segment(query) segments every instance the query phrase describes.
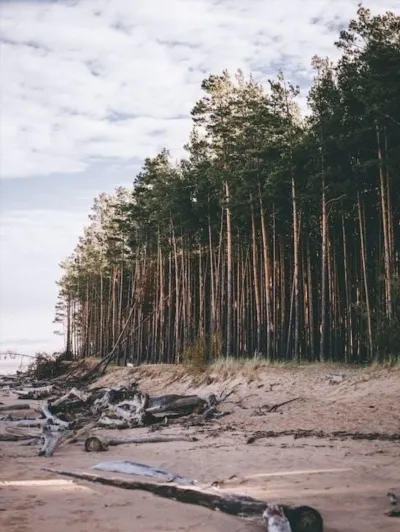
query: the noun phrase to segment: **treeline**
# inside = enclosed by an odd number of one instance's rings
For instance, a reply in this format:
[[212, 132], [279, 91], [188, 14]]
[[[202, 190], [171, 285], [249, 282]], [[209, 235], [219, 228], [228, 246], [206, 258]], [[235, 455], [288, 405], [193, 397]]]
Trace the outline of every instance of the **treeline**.
[[342, 55], [336, 63], [314, 57], [315, 78], [308, 99], [310, 113], [302, 117], [297, 104], [298, 91], [280, 74], [264, 86], [240, 73], [212, 75], [202, 82], [203, 97], [192, 110], [193, 128], [186, 147], [187, 158], [173, 165], [167, 150], [146, 161], [131, 190], [118, 188], [114, 195], [103, 194], [95, 200], [90, 222], [72, 255], [64, 261], [55, 321], [64, 325], [67, 350], [78, 356], [104, 356], [114, 348], [117, 362], [186, 362], [197, 356], [207, 361], [220, 356], [244, 357], [257, 353], [274, 360], [329, 360], [359, 363], [396, 357], [400, 351], [400, 230], [400, 17], [390, 12], [376, 17], [362, 7], [346, 31], [342, 31], [336, 44]]

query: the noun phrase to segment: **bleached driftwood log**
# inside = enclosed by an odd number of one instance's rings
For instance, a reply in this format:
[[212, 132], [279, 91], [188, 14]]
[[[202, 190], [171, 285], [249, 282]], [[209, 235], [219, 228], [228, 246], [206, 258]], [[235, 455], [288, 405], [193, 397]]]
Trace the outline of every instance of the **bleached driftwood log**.
[[149, 399], [146, 411], [150, 413], [155, 413], [174, 412], [182, 410], [189, 411], [189, 413], [198, 408], [203, 410], [207, 405], [207, 401], [204, 399], [196, 395], [187, 396], [171, 395], [167, 395], [156, 397]]
[[52, 408], [54, 408], [58, 407], [68, 401], [71, 397], [79, 399], [81, 402], [85, 403], [89, 399], [91, 395], [90, 393], [86, 393], [77, 389], [74, 387], [65, 394], [52, 402], [48, 405]]
[[[189, 484], [181, 485], [176, 482], [163, 482], [136, 480], [128, 480], [120, 478], [108, 477], [82, 472], [44, 468], [46, 471], [69, 477], [130, 490], [140, 490], [149, 492], [160, 497], [171, 499], [184, 503], [198, 505], [214, 510], [237, 516], [254, 518], [261, 522], [263, 513], [267, 505], [266, 501], [258, 500], [248, 496], [231, 493], [222, 493], [215, 489], [205, 488], [195, 485], [195, 480]], [[308, 506], [292, 507], [288, 505], [280, 504], [284, 511], [290, 523], [293, 532], [323, 532], [323, 519], [319, 512], [313, 508]]]
[[49, 421], [55, 425], [58, 425], [64, 427], [69, 427], [69, 423], [65, 421], [61, 420], [51, 413], [49, 409], [49, 404], [45, 403], [41, 405], [41, 410], [47, 421]]
[[133, 438], [129, 438], [113, 439], [107, 440], [108, 446], [115, 446], [123, 444], [131, 444], [154, 443], [162, 443], [182, 441], [187, 442], [196, 442], [197, 438], [189, 436], [181, 435], [153, 435]]
[[329, 384], [339, 384], [345, 380], [345, 376], [344, 375], [332, 374], [327, 374], [326, 376], [329, 382]]
[[37, 418], [35, 419], [29, 419], [13, 420], [9, 420], [1, 421], [1, 425], [6, 425], [12, 427], [22, 427], [33, 428], [40, 427], [44, 426], [47, 422], [47, 419]]

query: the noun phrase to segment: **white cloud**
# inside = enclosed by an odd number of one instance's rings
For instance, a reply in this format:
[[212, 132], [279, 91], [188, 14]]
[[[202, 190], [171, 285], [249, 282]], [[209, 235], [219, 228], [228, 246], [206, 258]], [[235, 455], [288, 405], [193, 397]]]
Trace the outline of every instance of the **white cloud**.
[[[1, 73], [3, 88], [1, 100], [0, 145], [1, 157], [0, 172], [3, 177], [19, 177], [58, 173], [80, 172], [88, 168], [91, 159], [106, 156], [124, 160], [152, 155], [163, 145], [171, 147], [174, 155], [178, 155], [190, 129], [189, 111], [200, 94], [200, 82], [207, 74], [224, 69], [251, 71], [264, 80], [282, 67], [290, 80], [299, 78], [304, 86], [311, 77], [310, 59], [315, 53], [333, 55], [337, 31], [333, 27], [346, 23], [355, 13], [358, 0], [275, 0], [227, 0], [220, 2], [209, 0], [148, 0], [144, 2], [89, 0], [78, 2], [15, 1], [2, 4], [1, 34], [2, 38]], [[400, 0], [373, 1], [373, 10], [398, 9]]]

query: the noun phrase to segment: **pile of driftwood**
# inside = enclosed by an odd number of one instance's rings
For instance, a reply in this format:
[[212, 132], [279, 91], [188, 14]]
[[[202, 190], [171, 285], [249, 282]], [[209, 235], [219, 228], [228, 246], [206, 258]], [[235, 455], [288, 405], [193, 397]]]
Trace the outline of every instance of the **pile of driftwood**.
[[[110, 446], [125, 443], [136, 443], [185, 440], [195, 441], [187, 436], [172, 436], [156, 435], [138, 438], [105, 439], [97, 435], [90, 434], [95, 428], [122, 429], [149, 426], [154, 428], [176, 423], [195, 425], [222, 417], [229, 412], [218, 412], [218, 406], [230, 393], [223, 393], [218, 397], [213, 393], [204, 398], [197, 395], [165, 395], [152, 397], [140, 391], [136, 382], [126, 386], [97, 388], [89, 391], [77, 386], [67, 389], [60, 383], [37, 381], [7, 377], [2, 377], [0, 381], [0, 389], [7, 390], [21, 400], [39, 400], [38, 405], [30, 409], [35, 413], [26, 419], [14, 419], [13, 411], [22, 409], [19, 404], [6, 405], [0, 406], [0, 424], [6, 427], [6, 434], [0, 435], [2, 440], [25, 440], [24, 444], [39, 444], [39, 456], [52, 456], [58, 447], [85, 438], [85, 451], [105, 451]], [[22, 404], [24, 408], [29, 408], [30, 404]]]

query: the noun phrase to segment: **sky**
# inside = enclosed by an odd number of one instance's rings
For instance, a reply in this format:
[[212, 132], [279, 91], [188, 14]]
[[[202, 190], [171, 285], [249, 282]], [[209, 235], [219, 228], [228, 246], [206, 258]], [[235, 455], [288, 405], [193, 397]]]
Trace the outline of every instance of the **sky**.
[[[111, 192], [119, 185], [131, 185], [145, 157], [153, 156], [164, 146], [178, 159], [191, 127], [190, 111], [201, 95], [200, 82], [209, 75], [227, 69], [234, 72], [239, 68], [264, 83], [281, 69], [291, 82], [301, 86], [303, 106], [313, 75], [310, 63], [313, 55], [338, 57], [334, 44], [339, 32], [356, 14], [357, 0], [0, 0], [0, 74], [2, 86], [0, 96], [0, 351], [8, 349], [26, 353], [57, 350], [63, 347], [63, 338], [52, 334], [56, 327], [53, 322], [61, 260], [72, 252], [87, 220], [94, 197], [103, 192]], [[400, 0], [372, 0], [365, 5], [375, 13], [386, 11], [400, 12]]]

